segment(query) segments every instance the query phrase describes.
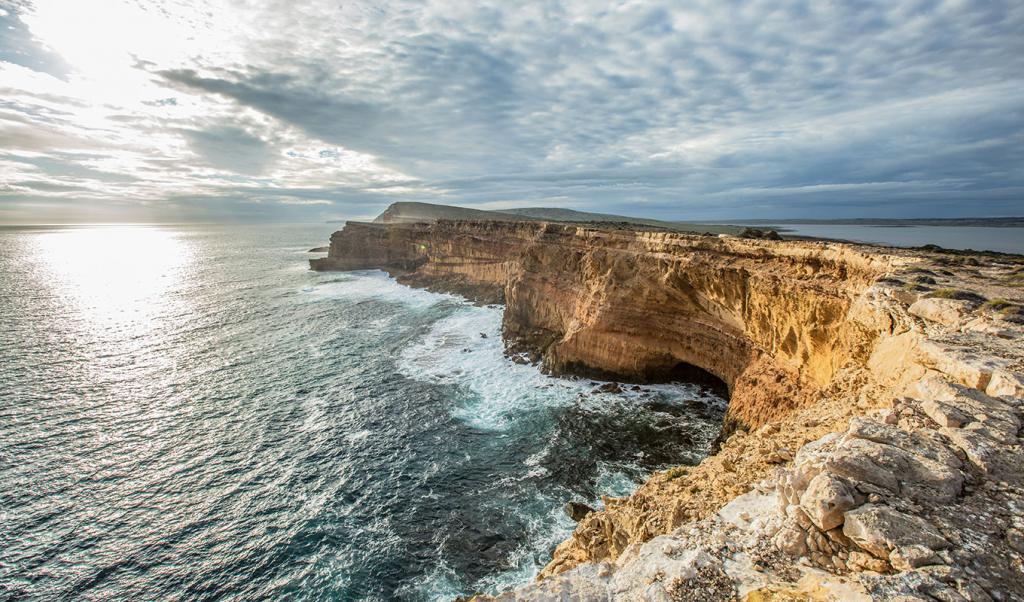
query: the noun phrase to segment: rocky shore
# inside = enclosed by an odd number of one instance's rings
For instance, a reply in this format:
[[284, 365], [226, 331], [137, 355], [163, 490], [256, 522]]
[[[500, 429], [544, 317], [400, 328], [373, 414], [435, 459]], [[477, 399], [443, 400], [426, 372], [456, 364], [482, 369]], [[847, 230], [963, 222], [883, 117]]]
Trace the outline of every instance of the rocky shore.
[[482, 302], [505, 302], [503, 332], [509, 352], [529, 356], [551, 373], [594, 374], [632, 382], [659, 380], [688, 371], [719, 380], [731, 394], [719, 451], [697, 466], [658, 473], [628, 498], [604, 498], [602, 507], [583, 515], [572, 537], [559, 546], [537, 582], [497, 596], [501, 600], [593, 599], [658, 600], [1024, 600], [1024, 451], [1020, 437], [1024, 394], [1024, 257], [916, 251], [822, 242], [754, 240], [597, 225], [442, 220], [432, 224], [350, 224], [332, 237], [328, 257], [309, 260], [317, 270], [381, 268], [408, 284], [459, 293]]

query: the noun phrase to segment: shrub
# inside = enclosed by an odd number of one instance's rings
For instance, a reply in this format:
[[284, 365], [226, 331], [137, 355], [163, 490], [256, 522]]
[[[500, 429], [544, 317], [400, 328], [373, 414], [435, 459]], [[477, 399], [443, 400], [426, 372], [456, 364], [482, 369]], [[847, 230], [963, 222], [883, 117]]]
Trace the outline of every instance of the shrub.
[[938, 298], [953, 299], [981, 303], [985, 302], [986, 298], [973, 292], [949, 288], [944, 288], [935, 290], [928, 294], [927, 297], [934, 298]]
[[994, 310], [999, 311], [1011, 308], [1015, 306], [1015, 304], [1005, 299], [1001, 298], [995, 298], [997, 299], [992, 299], [986, 302], [983, 307]]

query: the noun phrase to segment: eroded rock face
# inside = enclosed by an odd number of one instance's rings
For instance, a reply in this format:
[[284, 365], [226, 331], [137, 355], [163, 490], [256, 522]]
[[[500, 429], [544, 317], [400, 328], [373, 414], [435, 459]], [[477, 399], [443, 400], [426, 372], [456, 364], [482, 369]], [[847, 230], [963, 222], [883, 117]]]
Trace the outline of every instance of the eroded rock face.
[[[943, 427], [929, 417], [922, 399], [904, 399], [891, 409], [852, 419], [844, 432], [828, 434], [801, 447], [791, 467], [756, 485], [754, 490], [735, 498], [715, 515], [682, 525], [644, 543], [631, 543], [612, 561], [580, 565], [498, 598], [505, 600], [579, 599], [584, 600], [760, 600], [764, 599], [835, 600], [1013, 600], [1024, 598], [1024, 486], [1024, 470], [996, 479], [972, 463], [961, 460], [962, 443], [946, 434], [964, 431], [988, 414], [1006, 417], [1007, 411], [1019, 418], [1015, 401], [978, 397], [980, 404], [965, 413], [966, 427]], [[876, 449], [856, 441], [893, 449], [896, 458], [939, 470], [935, 475], [912, 471], [895, 474], [892, 482], [865, 472], [867, 481], [835, 473], [836, 467], [874, 462], [850, 456], [875, 457]], [[989, 438], [987, 443], [1009, 460], [1023, 458], [1019, 437], [1012, 443]], [[963, 485], [954, 494], [935, 499], [935, 484], [955, 473]], [[961, 385], [946, 383], [955, 394], [965, 395]], [[945, 384], [931, 383], [926, 390], [943, 391]]]
[[[812, 599], [1024, 600], [1024, 451], [1021, 440], [1024, 352], [1021, 325], [969, 305], [927, 302], [901, 284], [900, 270], [920, 257], [896, 257], [845, 245], [773, 242], [534, 223], [440, 222], [387, 227], [354, 225], [333, 237], [330, 255], [310, 263], [320, 269], [385, 268], [404, 282], [464, 294], [481, 301], [506, 300], [504, 334], [509, 348], [555, 372], [595, 372], [631, 380], [649, 378], [685, 362], [721, 377], [732, 394], [721, 450], [695, 467], [656, 474], [629, 498], [603, 499], [603, 507], [583, 515], [572, 538], [558, 547], [540, 582], [503, 595], [501, 599], [721, 599], [802, 596]], [[1001, 279], [999, 270], [986, 268], [989, 276], [935, 269], [938, 285], [965, 287], [983, 277]]]
[[865, 354], [867, 342], [891, 326], [889, 318], [853, 306], [866, 286], [891, 267], [891, 258], [881, 254], [863, 254], [841, 245], [712, 238], [661, 231], [625, 230], [550, 223], [441, 221], [431, 224], [350, 224], [332, 236], [329, 257], [310, 261], [314, 269], [386, 269], [407, 284], [460, 293], [484, 302], [505, 300], [503, 332], [510, 351], [538, 358], [549, 372], [599, 375], [632, 382], [665, 379], [681, 366], [696, 366], [722, 380], [729, 389], [731, 401], [726, 422], [727, 430], [756, 427], [810, 401], [840, 367]]
[[907, 312], [912, 315], [943, 324], [950, 327], [959, 328], [963, 326], [975, 304], [963, 300], [936, 298], [923, 298], [911, 304]]
[[949, 542], [930, 524], [920, 517], [907, 514], [883, 505], [867, 504], [845, 513], [843, 525], [843, 534], [855, 544], [878, 558], [888, 559], [891, 553], [899, 549], [908, 549], [912, 547], [924, 547], [934, 552], [949, 546]]

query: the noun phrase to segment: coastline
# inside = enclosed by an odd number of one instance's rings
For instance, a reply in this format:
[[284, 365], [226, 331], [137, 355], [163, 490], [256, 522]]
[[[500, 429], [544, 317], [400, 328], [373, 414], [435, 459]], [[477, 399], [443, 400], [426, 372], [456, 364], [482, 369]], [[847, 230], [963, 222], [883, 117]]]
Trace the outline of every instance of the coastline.
[[[724, 380], [731, 394], [721, 450], [692, 470], [658, 473], [628, 499], [605, 499], [604, 509], [587, 516], [557, 551], [541, 582], [521, 594], [624, 580], [654, 560], [637, 564], [652, 538], [677, 537], [682, 528], [711, 522], [724, 505], [755, 490], [782, 502], [755, 504], [759, 521], [748, 521], [751, 546], [774, 541], [779, 570], [761, 580], [729, 575], [734, 591], [798, 587], [793, 571], [805, 564], [827, 572], [868, 595], [867, 573], [883, 575], [876, 587], [899, 588], [923, 577], [918, 569], [932, 565], [903, 558], [917, 542], [881, 547], [827, 522], [816, 522], [810, 510], [840, 489], [851, 499], [838, 525], [855, 524], [859, 507], [882, 508], [943, 525], [923, 501], [940, 502], [943, 509], [979, 504], [991, 514], [995, 507], [973, 494], [993, 483], [1016, 483], [1021, 474], [992, 465], [992, 451], [982, 459], [979, 446], [1000, 451], [1000, 463], [1019, 461], [1020, 396], [1024, 395], [1019, 323], [981, 302], [946, 297], [936, 293], [957, 289], [1020, 307], [1020, 290], [1008, 284], [1020, 271], [1020, 258], [988, 256], [984, 271], [974, 256], [818, 242], [773, 242], [567, 224], [443, 221], [434, 224], [372, 225], [351, 223], [333, 236], [328, 258], [310, 261], [314, 269], [382, 268], [406, 284], [463, 294], [481, 301], [505, 300], [503, 335], [509, 352], [524, 352], [554, 374], [599, 370], [629, 380], [645, 380], [678, 364], [693, 365]], [[940, 440], [934, 453], [948, 462], [921, 472], [922, 487], [894, 491], [871, 481], [878, 475], [806, 468], [810, 449], [829, 448], [826, 466], [874, 458], [859, 440], [916, 454], [906, 437]], [[1014, 560], [1012, 523], [982, 562], [991, 590], [1013, 588], [995, 552]], [[972, 399], [985, 407], [953, 426], [937, 408], [942, 399]], [[958, 566], [953, 536], [943, 531], [947, 568]], [[984, 430], [993, 414], [1003, 417], [1001, 439]], [[962, 592], [973, 581], [952, 576], [943, 586]], [[938, 498], [920, 497], [938, 480], [944, 493]], [[953, 523], [952, 529], [973, 534], [971, 525]], [[926, 561], [940, 559], [938, 543]], [[999, 525], [1014, 517], [991, 517]]]

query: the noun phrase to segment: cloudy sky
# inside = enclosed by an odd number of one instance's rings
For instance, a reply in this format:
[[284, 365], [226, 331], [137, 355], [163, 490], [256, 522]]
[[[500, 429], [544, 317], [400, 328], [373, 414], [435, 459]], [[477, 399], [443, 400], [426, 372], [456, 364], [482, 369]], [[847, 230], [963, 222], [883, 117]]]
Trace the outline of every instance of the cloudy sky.
[[366, 2], [359, 0], [0, 0], [0, 223], [49, 223], [75, 221], [316, 220], [371, 216], [398, 199], [479, 207], [554, 206], [680, 219], [891, 216], [1024, 216], [1024, 3], [1017, 0], [754, 0], [474, 2], [442, 0]]

